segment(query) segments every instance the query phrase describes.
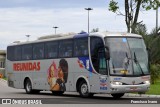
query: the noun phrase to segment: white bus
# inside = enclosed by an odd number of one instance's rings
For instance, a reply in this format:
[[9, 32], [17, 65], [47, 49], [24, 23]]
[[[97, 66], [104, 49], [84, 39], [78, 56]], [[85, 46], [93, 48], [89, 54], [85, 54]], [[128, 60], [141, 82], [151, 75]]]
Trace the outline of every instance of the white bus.
[[6, 68], [8, 79], [8, 86], [13, 87], [19, 89], [25, 89], [27, 94], [33, 93], [37, 93], [44, 90], [48, 91], [52, 91], [53, 94], [62, 94], [66, 91], [67, 92], [79, 92], [80, 96], [85, 97], [93, 96], [95, 94], [102, 93], [102, 94], [106, 93], [111, 94], [114, 98], [118, 98], [122, 97], [125, 93], [136, 92], [140, 93], [145, 92], [149, 89], [150, 85], [150, 76], [148, 64], [148, 55], [142, 36], [135, 34], [127, 33], [100, 32], [96, 33], [89, 33], [91, 34], [84, 33], [72, 35], [64, 36], [55, 36], [54, 38], [32, 41], [27, 42], [23, 43], [12, 44], [7, 47], [7, 51]]

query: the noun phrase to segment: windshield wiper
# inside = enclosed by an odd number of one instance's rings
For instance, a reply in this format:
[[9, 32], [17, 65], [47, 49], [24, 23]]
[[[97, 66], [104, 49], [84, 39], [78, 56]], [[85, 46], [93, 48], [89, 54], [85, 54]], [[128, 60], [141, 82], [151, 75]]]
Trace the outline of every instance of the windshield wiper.
[[116, 72], [113, 62], [112, 63], [113, 69], [113, 73], [117, 73]]
[[131, 60], [131, 58], [129, 58], [127, 52], [126, 53], [126, 60], [124, 60], [124, 68], [126, 71], [129, 65], [129, 60]]
[[142, 76], [145, 75], [143, 70], [138, 60], [137, 59], [135, 52], [134, 53], [134, 61], [136, 64], [137, 65], [138, 65], [142, 73]]

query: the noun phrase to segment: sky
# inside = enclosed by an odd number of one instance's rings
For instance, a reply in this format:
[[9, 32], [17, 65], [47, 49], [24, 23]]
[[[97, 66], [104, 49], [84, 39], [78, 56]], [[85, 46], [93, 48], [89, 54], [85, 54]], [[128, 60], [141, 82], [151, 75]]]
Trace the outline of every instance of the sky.
[[[78, 33], [83, 30], [87, 32], [87, 27], [88, 19], [87, 21], [88, 14], [86, 10], [83, 8], [90, 7], [94, 9], [90, 12], [90, 30], [94, 28], [99, 28], [100, 31], [113, 31], [126, 32], [126, 28], [125, 21], [123, 16], [118, 16], [112, 12], [108, 11], [108, 8], [109, 0], [0, 0], [0, 41], [1, 39], [0, 45], [0, 49], [6, 49], [7, 45], [14, 42], [15, 41], [26, 41], [27, 39], [28, 38], [24, 35], [31, 35], [29, 40], [35, 40], [39, 37], [46, 35], [54, 34], [54, 29], [51, 27], [56, 26], [58, 26], [57, 33], [62, 33], [73, 32]], [[156, 14], [156, 12], [152, 10], [146, 12], [145, 11], [141, 12], [140, 13], [138, 21], [142, 21], [143, 19], [143, 23], [146, 24], [149, 33], [155, 26], [156, 20], [155, 18]], [[120, 8], [123, 12], [124, 8], [124, 5], [122, 1], [123, 0], [117, 0], [120, 4]], [[160, 22], [159, 20], [159, 24], [160, 26]], [[159, 11], [160, 13], [160, 8]]]

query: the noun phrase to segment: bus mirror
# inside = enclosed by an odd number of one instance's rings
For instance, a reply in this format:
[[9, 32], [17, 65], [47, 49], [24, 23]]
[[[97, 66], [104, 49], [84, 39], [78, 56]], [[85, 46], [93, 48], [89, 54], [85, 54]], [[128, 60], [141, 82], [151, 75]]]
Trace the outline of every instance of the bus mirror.
[[105, 53], [106, 57], [106, 60], [110, 60], [110, 56], [109, 49], [106, 45], [105, 47], [106, 51]]

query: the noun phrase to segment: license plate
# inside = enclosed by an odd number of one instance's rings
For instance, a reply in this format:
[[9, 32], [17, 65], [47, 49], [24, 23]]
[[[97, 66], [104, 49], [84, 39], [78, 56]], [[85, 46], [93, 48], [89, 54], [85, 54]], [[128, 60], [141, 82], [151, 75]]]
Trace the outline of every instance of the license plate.
[[136, 88], [138, 87], [132, 87], [129, 89], [134, 90], [138, 89]]

